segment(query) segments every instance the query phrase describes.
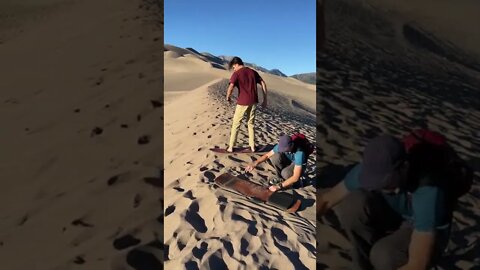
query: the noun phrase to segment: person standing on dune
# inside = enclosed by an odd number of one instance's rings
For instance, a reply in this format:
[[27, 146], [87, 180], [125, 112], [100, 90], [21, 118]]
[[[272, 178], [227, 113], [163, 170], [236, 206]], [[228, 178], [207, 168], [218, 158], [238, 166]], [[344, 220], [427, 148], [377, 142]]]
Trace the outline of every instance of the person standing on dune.
[[229, 152], [233, 152], [233, 148], [236, 142], [239, 129], [242, 119], [246, 114], [248, 127], [249, 141], [249, 145], [252, 152], [255, 152], [254, 127], [255, 116], [258, 99], [257, 84], [261, 85], [263, 93], [263, 98], [262, 107], [266, 109], [267, 103], [267, 87], [265, 82], [255, 70], [245, 67], [243, 61], [238, 57], [234, 57], [229, 63], [229, 69], [234, 71], [230, 79], [226, 97], [228, 102], [231, 103], [231, 97], [234, 87], [238, 87], [238, 96], [231, 130], [231, 134], [227, 151]]

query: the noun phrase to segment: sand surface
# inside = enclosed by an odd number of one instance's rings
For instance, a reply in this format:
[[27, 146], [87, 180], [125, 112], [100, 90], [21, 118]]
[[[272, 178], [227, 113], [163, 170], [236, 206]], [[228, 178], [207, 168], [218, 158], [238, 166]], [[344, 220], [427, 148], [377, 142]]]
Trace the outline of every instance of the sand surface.
[[[435, 48], [443, 48], [445, 55], [458, 56], [457, 50], [451, 50], [441, 42], [449, 42], [439, 38], [415, 44], [410, 41], [412, 37], [394, 30], [399, 18], [386, 16], [376, 9], [366, 8], [348, 1], [328, 1], [325, 8], [326, 30], [327, 41], [325, 51], [317, 56], [318, 111], [317, 142], [320, 149], [319, 170], [319, 183], [322, 192], [342, 179], [350, 166], [361, 159], [361, 153], [368, 139], [385, 132], [399, 136], [416, 127], [427, 127], [442, 132], [458, 152], [477, 170], [475, 184], [470, 192], [461, 198], [458, 209], [454, 215], [454, 223], [451, 240], [446, 254], [440, 263], [440, 269], [474, 269], [480, 265], [479, 256], [480, 244], [478, 240], [480, 205], [479, 165], [480, 151], [480, 109], [480, 79], [479, 72], [457, 59], [444, 57]], [[351, 269], [350, 244], [340, 228], [335, 211], [331, 211], [317, 227], [318, 250], [317, 257], [317, 269]], [[423, 32], [428, 38], [429, 32]]]
[[[243, 169], [246, 164], [260, 156], [255, 154], [215, 154], [208, 149], [214, 147], [225, 147], [229, 137], [231, 121], [234, 111], [234, 104], [230, 105], [224, 100], [230, 72], [214, 67], [195, 55], [179, 56], [184, 50], [171, 46], [165, 53], [165, 89], [167, 97], [178, 90], [185, 91], [168, 100], [165, 107], [165, 220], [167, 225], [165, 229], [165, 268], [170, 269], [235, 269], [311, 269], [315, 267], [315, 188], [313, 184], [315, 172], [315, 156], [311, 155], [304, 181], [306, 187], [293, 191], [304, 203], [299, 213], [288, 214], [271, 206], [259, 203], [245, 197], [218, 188], [212, 183], [215, 177], [225, 172], [241, 176], [264, 185], [274, 174], [273, 167], [265, 163], [252, 173], [244, 174]], [[315, 90], [312, 86], [291, 78], [281, 78], [270, 74], [260, 73], [269, 87], [269, 108], [257, 111], [256, 128], [257, 144], [275, 144], [280, 134], [299, 131], [307, 135], [311, 141], [315, 140], [314, 118], [315, 102]], [[239, 136], [238, 146], [247, 146], [246, 126], [242, 125]]]
[[2, 2], [1, 13], [9, 16], [2, 18], [15, 26], [1, 30], [0, 61], [0, 118], [1, 126], [0, 177], [2, 184], [0, 195], [0, 259], [3, 269], [127, 269], [127, 253], [130, 266], [140, 263], [159, 265], [163, 252], [161, 233], [164, 227], [157, 218], [162, 216], [163, 206], [159, 202], [162, 192], [161, 176], [162, 158], [161, 93], [163, 56], [162, 52], [163, 20], [156, 5], [145, 1], [107, 0], [89, 1], [23, 1]]

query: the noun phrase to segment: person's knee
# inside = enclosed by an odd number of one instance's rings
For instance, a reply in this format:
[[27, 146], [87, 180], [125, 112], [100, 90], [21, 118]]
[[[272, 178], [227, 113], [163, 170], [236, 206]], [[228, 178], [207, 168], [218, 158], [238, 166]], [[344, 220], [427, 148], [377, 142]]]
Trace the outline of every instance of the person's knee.
[[367, 192], [361, 190], [357, 190], [352, 192], [348, 195], [339, 203], [338, 208], [338, 215], [343, 227], [348, 229], [351, 228], [361, 220], [363, 220], [363, 218], [366, 213], [365, 209], [367, 202], [368, 196]]
[[232, 126], [232, 128], [236, 129], [237, 131], [238, 129], [239, 128], [241, 124], [241, 120], [237, 121], [233, 121]]
[[281, 174], [282, 178], [286, 180], [287, 179], [293, 176], [293, 169], [291, 168], [286, 168], [282, 170]]
[[391, 243], [384, 241], [380, 241], [371, 248], [370, 254], [370, 261], [375, 270], [384, 270], [397, 269], [406, 263], [408, 259], [400, 254], [399, 250]]
[[276, 153], [274, 154], [269, 158], [272, 163], [272, 164], [277, 165], [275, 164], [280, 164], [281, 162], [281, 155], [282, 154]]

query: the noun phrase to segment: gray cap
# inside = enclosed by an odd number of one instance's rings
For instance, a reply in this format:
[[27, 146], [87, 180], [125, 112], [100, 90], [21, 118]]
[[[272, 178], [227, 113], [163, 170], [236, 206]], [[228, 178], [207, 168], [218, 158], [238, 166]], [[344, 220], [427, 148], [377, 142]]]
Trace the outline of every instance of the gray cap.
[[384, 188], [390, 184], [388, 176], [392, 174], [399, 165], [404, 161], [406, 154], [404, 146], [401, 141], [390, 135], [382, 135], [371, 140], [366, 147], [363, 154], [362, 168], [359, 177], [360, 186], [365, 189], [370, 190], [376, 190]]

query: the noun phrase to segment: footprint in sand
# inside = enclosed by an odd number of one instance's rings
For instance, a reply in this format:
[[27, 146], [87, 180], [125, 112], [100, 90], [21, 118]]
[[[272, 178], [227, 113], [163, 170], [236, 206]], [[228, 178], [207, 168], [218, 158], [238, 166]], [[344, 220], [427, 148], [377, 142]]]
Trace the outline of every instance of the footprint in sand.
[[121, 237], [114, 240], [112, 244], [113, 244], [114, 248], [118, 250], [121, 250], [137, 245], [142, 241], [138, 239], [129, 234], [126, 235]]
[[229, 159], [235, 162], [240, 163], [244, 163], [244, 161], [240, 159], [230, 156], [228, 156]]
[[215, 159], [214, 163], [217, 167], [218, 165], [218, 169], [219, 167], [220, 169], [225, 167], [222, 163], [216, 160]]
[[179, 187], [174, 187], [172, 188], [180, 192], [184, 192], [185, 190], [183, 188]]
[[158, 108], [163, 106], [163, 103], [161, 101], [155, 100], [150, 100], [151, 104], [152, 104], [153, 108]]
[[140, 145], [144, 145], [149, 143], [151, 139], [151, 137], [147, 135], [142, 135], [144, 136], [139, 137], [137, 141], [138, 144]]
[[96, 128], [93, 128], [91, 132], [90, 137], [93, 137], [99, 135], [103, 133], [103, 129], [99, 127], [94, 127]]
[[110, 186], [114, 185], [119, 179], [119, 175], [117, 175], [110, 177], [107, 181], [107, 185]]
[[144, 182], [158, 188], [163, 188], [164, 182], [163, 183], [163, 178], [157, 177], [145, 177], [144, 180]]
[[199, 269], [198, 263], [194, 261], [190, 261], [186, 263], [185, 264], [185, 269], [191, 270], [195, 270]]
[[205, 220], [198, 214], [199, 208], [198, 202], [192, 202], [192, 203], [186, 213], [185, 220], [197, 231], [201, 233], [206, 233], [208, 229], [205, 224]]
[[192, 251], [193, 256], [200, 260], [204, 257], [203, 256], [207, 253], [208, 249], [208, 243], [202, 242], [204, 243], [201, 243], [200, 247], [194, 247]]
[[85, 260], [83, 255], [79, 255], [77, 256], [76, 256], [74, 260], [72, 261], [76, 264], [80, 265], [85, 263], [87, 261]]
[[229, 241], [227, 241], [223, 240], [222, 242], [225, 249], [231, 258], [232, 256], [233, 258], [234, 249], [232, 243]]
[[225, 262], [222, 258], [217, 255], [212, 255], [208, 260], [209, 269], [229, 269]]
[[86, 222], [82, 219], [84, 218], [80, 218], [73, 220], [71, 223], [71, 225], [75, 226], [88, 227], [94, 227], [94, 225]]
[[212, 182], [215, 178], [215, 174], [210, 171], [207, 171], [202, 174], [200, 174], [200, 181], [207, 183]]
[[193, 196], [193, 192], [191, 190], [187, 192], [186, 192], [183, 197], [187, 198], [191, 200], [195, 200], [197, 198]]
[[246, 256], [249, 255], [248, 249], [249, 243], [245, 238], [242, 238], [241, 241], [240, 249], [240, 253], [242, 256]]
[[99, 77], [95, 82], [96, 87], [97, 86], [99, 86], [104, 82], [104, 78], [103, 77]]
[[175, 205], [170, 205], [170, 206], [166, 208], [165, 213], [165, 217], [169, 215], [174, 212], [176, 208]]
[[23, 216], [17, 224], [17, 226], [21, 226], [25, 224], [28, 220], [29, 218], [28, 214], [27, 214]]
[[154, 255], [145, 251], [135, 249], [129, 252], [128, 252], [126, 260], [127, 260], [127, 264], [135, 269], [163, 269], [163, 265], [158, 258]]

